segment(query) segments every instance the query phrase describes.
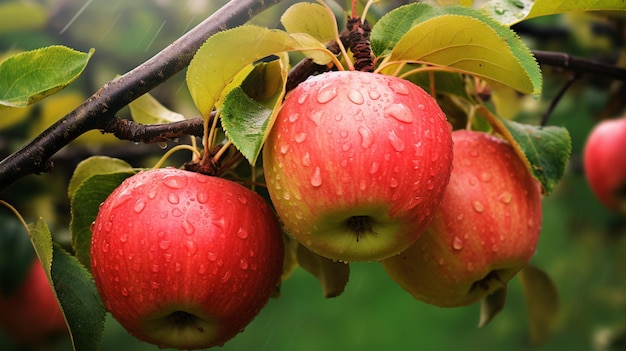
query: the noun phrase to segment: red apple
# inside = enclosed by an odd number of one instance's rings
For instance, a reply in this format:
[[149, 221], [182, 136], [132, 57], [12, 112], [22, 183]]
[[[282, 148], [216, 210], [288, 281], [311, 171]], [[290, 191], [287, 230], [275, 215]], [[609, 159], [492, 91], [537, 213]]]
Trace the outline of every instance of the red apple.
[[223, 344], [245, 328], [266, 303], [279, 282], [283, 259], [283, 239], [277, 218], [265, 201], [259, 195], [232, 181], [171, 168], [165, 168], [141, 172], [127, 179], [111, 193], [101, 207], [93, 226], [91, 261], [95, 282], [107, 308], [122, 326], [139, 339], [164, 347], [183, 349], [199, 349]]
[[35, 258], [19, 288], [8, 295], [0, 295], [0, 326], [17, 344], [33, 347], [38, 347], [46, 345], [57, 338], [68, 335], [66, 323], [55, 295], [40, 261]]
[[395, 77], [359, 71], [321, 73], [303, 82], [287, 95], [266, 142], [263, 155], [265, 176], [270, 196], [287, 232], [311, 250], [330, 259], [346, 261], [366, 261], [383, 259], [398, 253], [414, 243], [424, 230], [439, 204], [450, 175], [452, 159], [451, 127], [435, 100], [419, 87], [405, 80]]
[[585, 174], [592, 190], [602, 204], [609, 209], [626, 214], [626, 116], [616, 119], [605, 120], [597, 124], [591, 132], [584, 147], [583, 162]]
[[542, 194], [540, 184], [531, 175], [525, 164], [507, 142], [488, 134], [463, 130], [452, 132], [454, 144], [454, 168], [440, 207], [424, 235], [415, 244], [400, 254], [382, 262], [389, 276], [417, 299], [437, 306], [452, 307], [472, 304], [502, 287], [526, 265], [534, 254], [540, 231], [542, 219]]

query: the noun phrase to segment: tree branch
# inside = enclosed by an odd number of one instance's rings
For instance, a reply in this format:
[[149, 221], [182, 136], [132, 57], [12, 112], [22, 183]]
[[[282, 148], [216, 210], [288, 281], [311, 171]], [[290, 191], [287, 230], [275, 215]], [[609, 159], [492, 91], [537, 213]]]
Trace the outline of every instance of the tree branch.
[[609, 78], [622, 81], [626, 81], [626, 69], [614, 65], [572, 56], [568, 54], [560, 52], [553, 52], [533, 50], [534, 55], [539, 64], [540, 64], [563, 68], [579, 74], [590, 74]]
[[104, 129], [119, 110], [134, 100], [162, 83], [186, 67], [202, 44], [214, 33], [243, 24], [260, 12], [283, 0], [232, 0], [201, 23], [147, 61], [122, 76], [108, 82], [82, 104], [57, 122], [26, 145], [0, 162], [0, 192], [22, 176], [48, 171], [53, 167], [49, 158], [73, 140], [87, 131], [94, 129]]

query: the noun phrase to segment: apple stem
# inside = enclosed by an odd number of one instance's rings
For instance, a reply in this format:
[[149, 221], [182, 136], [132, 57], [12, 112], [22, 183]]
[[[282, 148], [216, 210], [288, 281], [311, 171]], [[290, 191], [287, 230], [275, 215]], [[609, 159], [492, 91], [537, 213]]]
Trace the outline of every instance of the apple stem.
[[374, 63], [369, 37], [370, 39], [371, 26], [366, 21], [362, 22], [358, 16], [354, 16], [349, 19], [346, 26], [349, 32], [348, 39], [351, 52], [352, 50], [354, 61], [354, 66], [355, 70], [367, 72], [374, 72]]

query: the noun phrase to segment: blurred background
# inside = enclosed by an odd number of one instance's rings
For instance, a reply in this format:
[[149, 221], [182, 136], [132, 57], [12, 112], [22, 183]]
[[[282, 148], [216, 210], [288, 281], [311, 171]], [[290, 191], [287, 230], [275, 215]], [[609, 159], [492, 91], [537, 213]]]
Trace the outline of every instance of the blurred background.
[[[441, 309], [417, 301], [393, 283], [377, 263], [352, 264], [350, 281], [344, 293], [337, 298], [324, 299], [319, 282], [300, 268], [283, 284], [281, 298], [273, 299], [246, 330], [224, 346], [222, 350], [467, 350], [626, 350], [626, 218], [607, 212], [593, 196], [582, 174], [580, 154], [589, 131], [602, 118], [614, 117], [624, 112], [614, 94], [619, 83], [605, 78], [585, 75], [576, 80], [553, 111], [548, 124], [567, 127], [572, 137], [573, 153], [566, 174], [553, 194], [545, 198], [542, 235], [532, 263], [551, 277], [559, 291], [560, 315], [557, 330], [543, 346], [533, 347], [530, 343], [526, 302], [518, 277], [511, 281], [505, 309], [486, 327], [478, 328], [480, 306], [452, 309]], [[32, 6], [28, 16], [7, 18], [0, 13], [0, 56], [59, 43], [84, 52], [95, 47], [95, 54], [80, 79], [62, 92], [24, 111], [23, 115], [0, 118], [0, 157], [4, 158], [84, 100], [109, 80], [128, 71], [146, 60], [204, 19], [227, 1], [220, 0], [52, 0], [1, 0], [0, 5], [12, 4]], [[22, 178], [2, 193], [1, 198], [13, 204], [30, 223], [41, 215], [50, 227], [56, 241], [68, 244], [69, 200], [66, 193], [67, 183], [77, 162], [94, 153], [124, 158], [137, 167], [153, 164], [163, 153], [162, 146], [136, 144], [93, 132], [85, 135], [55, 155], [56, 167], [52, 173]], [[528, 21], [513, 27], [532, 49], [558, 51], [590, 59], [613, 62], [624, 56], [624, 20], [605, 13], [549, 16]], [[570, 72], [543, 66], [544, 72], [544, 89], [540, 99], [528, 98], [517, 118], [536, 125], [559, 90], [571, 76]], [[197, 115], [189, 97], [182, 72], [151, 92], [164, 105], [189, 117]], [[155, 346], [140, 342], [130, 336], [108, 316], [101, 350], [158, 350]], [[253, 22], [275, 28], [281, 13], [295, 0], [289, 0], [264, 12]], [[0, 330], [0, 350], [20, 350]], [[383, 1], [372, 11], [381, 13], [406, 1]], [[71, 350], [69, 340], [52, 346], [49, 350]]]

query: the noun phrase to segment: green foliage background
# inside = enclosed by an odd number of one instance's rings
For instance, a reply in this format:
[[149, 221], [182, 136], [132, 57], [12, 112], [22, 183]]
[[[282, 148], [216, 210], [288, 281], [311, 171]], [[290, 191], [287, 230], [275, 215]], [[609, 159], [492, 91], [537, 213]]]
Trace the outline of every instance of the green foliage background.
[[[416, 301], [390, 281], [378, 264], [352, 264], [352, 274], [346, 291], [338, 298], [324, 300], [319, 283], [300, 268], [283, 284], [281, 297], [272, 300], [245, 332], [226, 344], [221, 350], [451, 350], [529, 350], [529, 328], [525, 302], [518, 277], [511, 282], [506, 307], [488, 326], [478, 329], [479, 305], [456, 309], [437, 308]], [[580, 154], [589, 131], [605, 110], [612, 81], [584, 76], [574, 84], [554, 111], [549, 124], [567, 127], [572, 137], [573, 155], [564, 179], [544, 202], [544, 218], [542, 234], [533, 263], [548, 273], [557, 286], [561, 300], [561, 314], [558, 330], [540, 350], [608, 350], [601, 345], [611, 335], [626, 335], [626, 238], [626, 219], [606, 212], [592, 195], [582, 175]], [[84, 75], [67, 90], [86, 97], [111, 78], [140, 64], [217, 9], [224, 1], [187, 1], [183, 7], [176, 1], [88, 1], [84, 8], [64, 2], [39, 0], [48, 18], [45, 27], [10, 28], [0, 32], [0, 54], [60, 43], [85, 52], [93, 47], [97, 50]], [[129, 142], [107, 144], [97, 137], [85, 143], [76, 143], [62, 153], [54, 173], [38, 176], [30, 176], [17, 182], [2, 197], [15, 204], [31, 222], [41, 215], [50, 226], [56, 241], [67, 244], [69, 219], [68, 201], [65, 190], [77, 156], [83, 157], [96, 151], [101, 154], [124, 155], [135, 166], [147, 165], [163, 152], [157, 145], [129, 147]], [[605, 23], [601, 18], [578, 15], [559, 15], [531, 20], [518, 30], [530, 48], [561, 51], [584, 57], [597, 58], [613, 55], [620, 49], [611, 37], [594, 31], [595, 26]], [[12, 152], [32, 136], [33, 124], [42, 123], [42, 110], [33, 110], [26, 119], [0, 131], [0, 153], [3, 157]], [[540, 100], [528, 100], [530, 106], [519, 117], [530, 123], [536, 123], [556, 92], [568, 77], [566, 73], [547, 68], [544, 72], [544, 91]], [[154, 91], [155, 96], [167, 106], [188, 116], [195, 114], [184, 84], [184, 77], [180, 74]], [[139, 342], [125, 332], [115, 321], [108, 317], [101, 350], [157, 350], [154, 346]], [[280, 13], [294, 1], [287, 1], [256, 18], [254, 23], [276, 27]], [[0, 350], [17, 350], [0, 331]], [[62, 342], [50, 350], [70, 350], [70, 342]], [[545, 31], [551, 35], [533, 36], [530, 29]]]

